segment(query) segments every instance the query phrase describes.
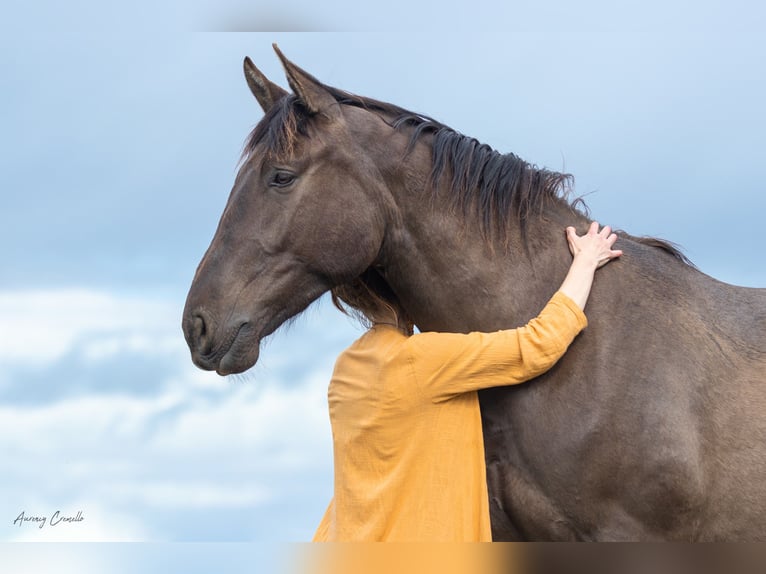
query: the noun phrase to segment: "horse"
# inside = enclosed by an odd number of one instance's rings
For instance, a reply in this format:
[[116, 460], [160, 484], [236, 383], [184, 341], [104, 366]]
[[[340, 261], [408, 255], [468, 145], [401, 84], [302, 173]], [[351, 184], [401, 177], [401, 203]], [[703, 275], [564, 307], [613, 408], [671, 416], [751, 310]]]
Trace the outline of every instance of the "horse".
[[[197, 269], [185, 305], [182, 326], [195, 365], [223, 375], [245, 371], [258, 361], [260, 341], [332, 288], [360, 277], [385, 283], [422, 331], [491, 331], [523, 325], [537, 314], [563, 279], [571, 260], [563, 232], [569, 224], [584, 232], [591, 221], [585, 208], [571, 197], [571, 176], [540, 168], [512, 154], [503, 154], [425, 115], [328, 86], [287, 59], [275, 44], [291, 91], [274, 84], [246, 57], [244, 63], [245, 80], [265, 114], [248, 137], [233, 187], [214, 236]], [[493, 540], [674, 541], [766, 540], [766, 290], [727, 285], [701, 273], [669, 242], [621, 233], [617, 246], [625, 254], [598, 272], [587, 310], [588, 326], [553, 369], [525, 384], [484, 390], [480, 397]]]

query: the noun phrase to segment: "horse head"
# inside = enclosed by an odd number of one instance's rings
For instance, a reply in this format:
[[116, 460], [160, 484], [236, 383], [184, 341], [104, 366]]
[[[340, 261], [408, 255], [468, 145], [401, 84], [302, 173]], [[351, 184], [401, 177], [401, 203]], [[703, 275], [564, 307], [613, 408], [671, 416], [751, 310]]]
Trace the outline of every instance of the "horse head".
[[260, 341], [335, 285], [351, 280], [370, 266], [379, 254], [386, 227], [387, 192], [384, 184], [348, 126], [347, 113], [327, 87], [285, 58], [275, 45], [293, 94], [270, 82], [247, 58], [244, 63], [246, 82], [266, 114], [250, 136], [231, 192], [215, 234], [195, 273], [183, 314], [183, 330], [196, 366], [224, 375], [245, 371], [257, 362]]

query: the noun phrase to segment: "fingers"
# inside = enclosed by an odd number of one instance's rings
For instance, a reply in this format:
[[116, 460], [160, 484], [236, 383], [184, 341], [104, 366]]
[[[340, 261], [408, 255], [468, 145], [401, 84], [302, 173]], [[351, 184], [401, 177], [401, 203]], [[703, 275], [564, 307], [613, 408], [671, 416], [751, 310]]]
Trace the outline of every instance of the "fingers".
[[575, 243], [578, 237], [575, 228], [570, 226], [566, 228], [566, 233], [567, 241], [570, 253], [574, 256], [575, 254]]
[[579, 238], [579, 236], [578, 236], [575, 228], [570, 226], [566, 228], [566, 235], [567, 239], [570, 244], [574, 244]]
[[611, 261], [623, 255], [623, 250], [610, 250], [606, 257], [598, 263], [597, 269], [602, 267]]
[[611, 226], [607, 225], [602, 228], [596, 220], [590, 223], [588, 231], [583, 235], [578, 235], [576, 230], [573, 226], [566, 227], [566, 235], [570, 252], [575, 256], [581, 252], [585, 251], [591, 254], [598, 260], [598, 268], [612, 260], [623, 255], [622, 250], [616, 250], [612, 248], [618, 240], [617, 234], [613, 233]]
[[607, 241], [610, 247], [617, 241], [618, 237], [612, 230], [611, 226], [607, 225], [600, 229], [600, 224], [596, 221], [592, 221], [585, 235], [582, 236], [578, 235], [575, 228], [571, 226], [566, 227], [566, 232], [567, 238], [571, 241], [575, 241], [586, 235], [595, 235], [600, 237]]
[[611, 226], [607, 225], [603, 227], [599, 232], [599, 223], [595, 221], [591, 223], [589, 232], [593, 232], [595, 230], [599, 236], [605, 239], [610, 247], [617, 241], [618, 237], [612, 230]]
[[608, 225], [605, 226], [599, 230], [599, 224], [597, 221], [593, 221], [590, 226], [589, 233], [596, 234], [605, 239], [610, 237], [612, 233], [612, 228]]

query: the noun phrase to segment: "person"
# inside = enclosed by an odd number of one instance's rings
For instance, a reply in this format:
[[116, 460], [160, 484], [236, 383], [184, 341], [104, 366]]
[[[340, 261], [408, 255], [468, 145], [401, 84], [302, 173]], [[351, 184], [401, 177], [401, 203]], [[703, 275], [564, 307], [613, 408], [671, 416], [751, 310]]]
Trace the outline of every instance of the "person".
[[525, 382], [552, 368], [587, 322], [584, 312], [596, 270], [623, 253], [612, 248], [617, 238], [608, 226], [599, 231], [599, 224], [593, 221], [587, 233], [579, 237], [571, 226], [565, 232], [573, 259], [566, 278], [540, 314], [524, 327], [490, 333], [415, 333], [394, 294], [370, 277], [333, 289], [333, 301], [343, 311], [350, 310], [366, 321], [371, 328], [338, 357], [328, 391], [328, 398], [334, 449], [334, 494], [314, 537], [314, 541], [489, 542], [491, 538], [482, 430], [477, 390]]

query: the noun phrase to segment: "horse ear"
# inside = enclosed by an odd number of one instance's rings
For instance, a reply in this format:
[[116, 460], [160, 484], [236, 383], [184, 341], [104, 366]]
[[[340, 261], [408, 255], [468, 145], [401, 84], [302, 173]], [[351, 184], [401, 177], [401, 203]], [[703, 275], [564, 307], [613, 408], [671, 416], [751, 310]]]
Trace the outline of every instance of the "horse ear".
[[320, 81], [288, 60], [279, 49], [277, 45], [273, 44], [273, 48], [280, 59], [285, 70], [288, 82], [291, 88], [311, 114], [322, 113], [332, 118], [339, 114], [339, 107], [335, 98]]
[[262, 108], [264, 112], [268, 112], [276, 102], [289, 92], [267, 79], [265, 75], [257, 68], [249, 57], [245, 57], [243, 66], [246, 80], [251, 91]]

